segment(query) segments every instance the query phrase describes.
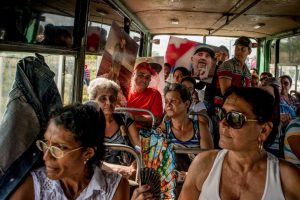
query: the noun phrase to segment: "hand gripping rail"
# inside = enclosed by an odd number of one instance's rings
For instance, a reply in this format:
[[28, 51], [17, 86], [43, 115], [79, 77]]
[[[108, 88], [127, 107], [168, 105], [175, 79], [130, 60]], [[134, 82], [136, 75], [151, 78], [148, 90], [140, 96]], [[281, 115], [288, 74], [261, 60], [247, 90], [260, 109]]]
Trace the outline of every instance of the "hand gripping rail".
[[154, 129], [155, 124], [156, 120], [155, 122], [155, 117], [152, 112], [146, 109], [135, 108], [123, 107], [116, 107], [115, 110], [115, 112], [125, 112], [129, 111], [140, 112], [144, 112], [149, 114], [152, 118], [152, 124], [151, 128]]
[[114, 144], [108, 143], [104, 143], [105, 147], [112, 150], [125, 151], [132, 154], [136, 160], [137, 162], [137, 168], [135, 181], [140, 185], [141, 185], [140, 173], [140, 169], [143, 167], [142, 164], [141, 160], [138, 153], [131, 147], [126, 145], [120, 144]]

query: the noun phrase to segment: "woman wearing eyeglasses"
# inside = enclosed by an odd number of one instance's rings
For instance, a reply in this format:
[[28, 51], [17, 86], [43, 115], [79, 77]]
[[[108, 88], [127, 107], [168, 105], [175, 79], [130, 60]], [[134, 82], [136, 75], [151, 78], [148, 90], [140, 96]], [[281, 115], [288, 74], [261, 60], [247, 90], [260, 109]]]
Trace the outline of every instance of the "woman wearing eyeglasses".
[[45, 166], [32, 171], [26, 179], [12, 195], [10, 199], [24, 199], [28, 200], [33, 199], [83, 199], [129, 199], [129, 189], [127, 180], [122, 178], [118, 173], [110, 173], [102, 171], [99, 167], [101, 161], [104, 155], [104, 146], [103, 146], [105, 122], [102, 111], [99, 116], [99, 113], [94, 107], [86, 105], [74, 104], [63, 108], [57, 111], [53, 114], [46, 131], [44, 135], [44, 139], [36, 142], [37, 147], [44, 153], [43, 158]]
[[[138, 133], [135, 124], [134, 120], [127, 114], [119, 113], [114, 113], [117, 102], [117, 98], [120, 87], [114, 82], [108, 79], [104, 78], [96, 78], [90, 82], [90, 86], [88, 87], [89, 99], [96, 101], [102, 110], [105, 116], [106, 124], [104, 142], [118, 144], [124, 144], [129, 145], [133, 147], [140, 146], [140, 142]], [[136, 168], [135, 163], [133, 163], [133, 157], [129, 154], [125, 152], [118, 151], [112, 150], [107, 150], [105, 156], [105, 162], [103, 166], [104, 169], [116, 171], [120, 173], [124, 176], [128, 178], [134, 173]]]
[[272, 95], [260, 88], [233, 88], [225, 93], [224, 104], [217, 114], [220, 120], [219, 125], [220, 137], [219, 146], [224, 149], [220, 151], [208, 151], [200, 153], [194, 160], [190, 167], [181, 193], [179, 199], [187, 199], [191, 200], [196, 199], [204, 200], [209, 199], [240, 199], [255, 200], [260, 199], [264, 200], [295, 199], [300, 199], [300, 192], [299, 188], [300, 180], [300, 171], [295, 167], [283, 160], [279, 160], [274, 156], [263, 149], [272, 143], [276, 135], [277, 129], [276, 124], [273, 124], [273, 105], [274, 99]]

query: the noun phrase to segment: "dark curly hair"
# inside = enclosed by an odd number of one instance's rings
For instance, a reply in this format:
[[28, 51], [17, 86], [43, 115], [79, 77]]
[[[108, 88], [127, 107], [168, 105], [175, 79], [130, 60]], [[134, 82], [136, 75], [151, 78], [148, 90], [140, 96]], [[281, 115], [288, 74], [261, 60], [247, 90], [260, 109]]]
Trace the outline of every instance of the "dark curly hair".
[[103, 141], [104, 143], [105, 119], [102, 110], [97, 108], [93, 105], [83, 105], [80, 103], [76, 103], [71, 105], [66, 106], [53, 112], [51, 116], [51, 121], [55, 123], [58, 126], [62, 126], [73, 134], [75, 140], [79, 142], [83, 148], [93, 148], [95, 151], [95, 155], [87, 163], [90, 168], [93, 164], [100, 165], [104, 157], [105, 151]]

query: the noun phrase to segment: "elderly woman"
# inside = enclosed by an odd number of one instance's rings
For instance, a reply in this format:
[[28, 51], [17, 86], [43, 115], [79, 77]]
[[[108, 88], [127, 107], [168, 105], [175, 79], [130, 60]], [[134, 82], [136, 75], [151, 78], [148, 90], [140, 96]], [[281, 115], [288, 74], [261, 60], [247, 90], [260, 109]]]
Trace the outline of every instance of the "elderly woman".
[[44, 152], [43, 158], [45, 162], [45, 167], [40, 168], [33, 170], [23, 183], [17, 189], [12, 195], [10, 199], [106, 199], [129, 199], [129, 189], [127, 180], [122, 178], [120, 174], [104, 172], [99, 168], [100, 162], [105, 153], [103, 144], [105, 123], [103, 113], [99, 113], [94, 107], [86, 105], [76, 104], [62, 108], [53, 114], [46, 131], [43, 140], [39, 140], [35, 143], [39, 149]]
[[[108, 143], [123, 144], [129, 145], [133, 147], [140, 146], [140, 142], [138, 133], [133, 120], [128, 114], [118, 113], [114, 113], [115, 107], [117, 102], [117, 97], [120, 87], [114, 82], [108, 79], [104, 78], [96, 78], [90, 82], [90, 86], [88, 87], [89, 99], [97, 102], [102, 110], [104, 114], [106, 122], [105, 130], [104, 141]], [[105, 157], [105, 162], [103, 167], [107, 166], [115, 171], [117, 171], [127, 177], [131, 176], [134, 171], [135, 173], [135, 167], [132, 163], [132, 159], [130, 155], [126, 153], [119, 151], [107, 151]], [[120, 166], [123, 165], [128, 165], [126, 166]]]
[[220, 138], [219, 145], [224, 149], [220, 151], [207, 151], [199, 154], [194, 160], [190, 167], [181, 193], [179, 199], [187, 199], [191, 200], [196, 199], [245, 199], [249, 200], [253, 199], [300, 199], [300, 193], [298, 186], [300, 183], [300, 173], [298, 169], [285, 161], [278, 159], [264, 150], [264, 146], [266, 146], [273, 141], [276, 134], [272, 129], [277, 129], [273, 124], [272, 120], [273, 116], [273, 106], [274, 98], [267, 92], [260, 88], [233, 88], [226, 92], [223, 108], [219, 110], [218, 114], [220, 122]]
[[[158, 90], [149, 87], [152, 76], [155, 76], [157, 74], [150, 64], [146, 62], [142, 62], [135, 66], [135, 67], [131, 81], [131, 88], [128, 97], [128, 102], [127, 106], [133, 108], [147, 109], [152, 112], [155, 117], [155, 121], [159, 123], [161, 119], [163, 114], [162, 99], [161, 95]], [[134, 120], [136, 121], [139, 128], [143, 126], [151, 126], [153, 120], [150, 115], [146, 115], [148, 113], [134, 112], [133, 115]]]

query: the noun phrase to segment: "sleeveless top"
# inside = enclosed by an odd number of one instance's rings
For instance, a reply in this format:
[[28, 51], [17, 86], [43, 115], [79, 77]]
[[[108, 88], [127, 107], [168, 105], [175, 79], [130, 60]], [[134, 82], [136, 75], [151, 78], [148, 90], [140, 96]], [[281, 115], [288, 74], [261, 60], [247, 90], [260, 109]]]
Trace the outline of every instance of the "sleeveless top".
[[[189, 119], [192, 121], [193, 125], [193, 130], [194, 134], [192, 138], [190, 140], [186, 141], [182, 141], [175, 136], [172, 130], [172, 124], [171, 120], [165, 121], [166, 128], [167, 134], [167, 139], [174, 145], [172, 146], [177, 146], [189, 148], [200, 148], [200, 130], [199, 125], [197, 120], [195, 120]], [[176, 169], [179, 171], [187, 171], [192, 160], [195, 156], [194, 154], [176, 154]]]
[[[283, 200], [285, 199], [282, 191], [280, 177], [279, 160], [273, 155], [267, 152], [267, 166], [266, 181], [263, 195], [261, 200]], [[222, 166], [225, 156], [228, 151], [226, 150], [222, 150], [218, 152], [216, 157], [211, 170], [202, 187], [202, 191], [199, 197], [199, 200], [209, 200], [213, 199], [216, 200], [220, 200], [219, 191], [219, 187], [222, 170]]]
[[176, 144], [174, 145], [178, 144], [185, 147], [192, 148], [200, 148], [200, 130], [199, 125], [197, 120], [195, 120], [189, 119], [192, 121], [193, 125], [193, 130], [194, 134], [192, 138], [190, 140], [186, 141], [182, 141], [176, 137], [172, 130], [172, 124], [171, 120], [165, 121], [166, 128], [168, 139], [169, 139], [171, 143]]
[[[104, 137], [104, 142], [106, 143], [119, 144], [123, 144], [127, 145], [132, 146], [127, 136], [123, 137], [120, 128], [120, 126], [125, 126], [127, 132], [129, 126], [135, 121], [127, 114], [121, 113], [114, 113], [113, 116], [119, 127], [119, 129], [110, 137]], [[132, 155], [126, 152], [122, 151], [112, 150], [107, 148], [105, 151], [105, 156], [104, 161], [113, 164], [127, 165], [128, 166], [130, 165], [133, 159]]]
[[[106, 200], [112, 200], [121, 179], [121, 175], [117, 174], [118, 173], [106, 172], [102, 171], [99, 167], [95, 167], [93, 176], [86, 188], [84, 189], [76, 199], [77, 200], [99, 200], [97, 199]], [[47, 177], [45, 167], [41, 167], [31, 172], [32, 177], [33, 179], [35, 200], [67, 200], [67, 199], [61, 186], [59, 180], [52, 180]]]

